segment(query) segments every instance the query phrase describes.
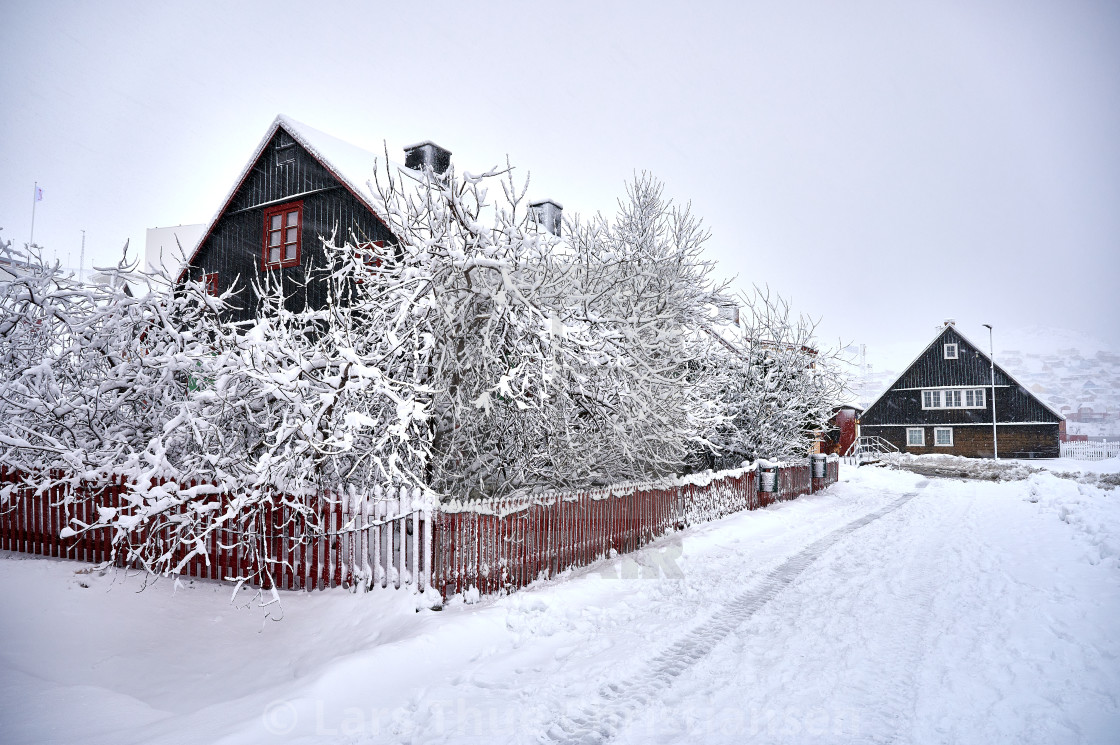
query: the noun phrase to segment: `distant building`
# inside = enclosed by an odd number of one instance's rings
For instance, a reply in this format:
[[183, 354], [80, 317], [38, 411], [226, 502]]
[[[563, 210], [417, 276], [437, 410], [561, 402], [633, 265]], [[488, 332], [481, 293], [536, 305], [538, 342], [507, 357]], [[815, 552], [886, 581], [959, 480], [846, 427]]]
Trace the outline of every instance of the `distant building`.
[[[900, 451], [915, 453], [945, 453], [973, 457], [993, 457], [993, 408], [990, 358], [962, 335], [951, 321], [947, 321], [941, 331], [910, 366], [867, 409], [860, 418], [860, 435], [881, 437], [893, 443]], [[1030, 392], [1000, 366], [996, 364], [994, 393], [999, 457], [1059, 458], [1059, 441], [1064, 417]]]

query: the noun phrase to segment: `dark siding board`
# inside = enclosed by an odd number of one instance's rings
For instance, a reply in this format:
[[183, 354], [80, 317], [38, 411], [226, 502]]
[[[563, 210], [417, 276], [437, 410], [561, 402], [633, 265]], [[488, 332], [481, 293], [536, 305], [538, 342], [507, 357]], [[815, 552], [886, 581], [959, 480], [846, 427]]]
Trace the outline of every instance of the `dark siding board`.
[[[861, 425], [908, 424], [933, 424], [944, 425], [990, 422], [992, 417], [991, 398], [991, 367], [986, 359], [951, 327], [944, 330], [935, 342], [914, 362], [882, 397], [861, 416]], [[1061, 419], [1043, 405], [1035, 396], [1018, 384], [996, 364], [996, 404], [997, 420], [1001, 422], [1038, 422], [1057, 423]], [[904, 389], [949, 387], [952, 386], [972, 386], [986, 389], [986, 409], [945, 409], [923, 410], [921, 406], [921, 391]], [[942, 356], [944, 343], [957, 343], [959, 347], [958, 360], [945, 360]]]
[[[979, 385], [975, 387], [985, 389], [986, 409], [921, 409], [921, 391], [915, 390], [898, 391], [893, 389], [884, 394], [882, 398], [861, 417], [861, 424], [919, 423], [940, 424], [990, 423], [992, 419], [991, 387]], [[995, 397], [998, 422], [1058, 422], [1058, 417], [1048, 410], [1028, 391], [1019, 385], [1007, 388], [997, 388]]]
[[[900, 451], [916, 454], [948, 454], [969, 457], [993, 457], [992, 432], [991, 427], [975, 426], [954, 427], [953, 433], [954, 445], [950, 447], [933, 446], [934, 425], [925, 426], [925, 447], [911, 447], [906, 444], [906, 426], [861, 426], [860, 435], [881, 437], [898, 447]], [[1055, 424], [1002, 425], [997, 427], [1000, 458], [1056, 458], [1060, 456], [1059, 425]]]
[[[934, 344], [919, 357], [895, 384], [895, 388], [925, 388], [941, 386], [991, 385], [990, 363], [979, 350], [972, 346], [951, 327], [945, 330]], [[943, 345], [947, 343], [958, 343], [958, 360], [947, 360], [943, 359]], [[1013, 384], [1013, 380], [996, 364], [996, 386]]]
[[196, 255], [189, 277], [196, 280], [205, 272], [219, 272], [219, 289], [224, 292], [238, 279], [240, 307], [229, 314], [231, 320], [241, 321], [253, 318], [257, 310], [250, 285], [260, 275], [263, 247], [265, 206], [297, 199], [303, 200], [303, 224], [301, 232], [301, 261], [299, 266], [270, 270], [283, 276], [288, 309], [295, 311], [302, 308], [305, 301], [319, 308], [326, 302], [325, 287], [314, 280], [303, 287], [311, 267], [322, 266], [326, 260], [319, 237], [328, 238], [337, 225], [339, 243], [348, 240], [352, 230], [360, 239], [395, 243], [393, 236], [376, 216], [307, 151], [297, 144], [293, 145], [295, 157], [292, 163], [276, 165], [276, 139], [283, 137], [282, 129], [265, 148]]

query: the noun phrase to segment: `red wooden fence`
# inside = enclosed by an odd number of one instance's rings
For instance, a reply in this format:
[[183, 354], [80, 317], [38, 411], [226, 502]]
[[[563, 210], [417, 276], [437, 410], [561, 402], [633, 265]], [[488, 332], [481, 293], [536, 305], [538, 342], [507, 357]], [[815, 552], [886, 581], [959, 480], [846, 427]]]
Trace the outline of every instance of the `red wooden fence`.
[[[214, 520], [204, 538], [201, 553], [186, 559], [188, 550], [176, 540], [155, 538], [152, 545], [168, 551], [169, 564], [181, 576], [220, 580], [251, 578], [267, 587], [292, 590], [319, 589], [338, 586], [363, 587], [415, 584], [422, 590], [429, 585], [427, 568], [431, 565], [430, 512], [415, 503], [415, 494], [404, 490], [378, 490], [371, 498], [320, 499], [315, 527], [293, 506], [266, 505], [251, 515], [229, 515], [230, 496], [214, 489], [212, 509], [206, 511]], [[135, 507], [128, 494], [134, 490], [122, 481], [91, 491], [63, 483], [42, 493], [21, 484], [17, 474], [0, 467], [0, 486], [13, 485], [11, 497], [0, 504], [0, 549], [99, 563], [113, 561], [122, 568], [139, 566], [129, 548], [143, 544], [150, 536], [142, 530], [129, 534], [113, 552], [114, 527], [103, 526], [80, 530], [98, 522], [98, 509], [129, 510]], [[201, 484], [192, 482], [185, 487], [194, 488]], [[73, 536], [63, 529], [77, 530]]]
[[[230, 511], [230, 495], [213, 491], [212, 523], [198, 554], [186, 560], [187, 551], [176, 541], [161, 539], [178, 575], [219, 580], [249, 578], [280, 589], [307, 590], [334, 587], [434, 587], [446, 598], [473, 588], [483, 594], [510, 591], [611, 554], [634, 551], [665, 533], [743, 510], [755, 509], [821, 489], [838, 480], [838, 460], [829, 460], [825, 479], [811, 478], [809, 466], [784, 466], [778, 470], [777, 493], [758, 492], [756, 470], [739, 470], [693, 477], [670, 484], [627, 484], [563, 494], [446, 502], [433, 511], [420, 501], [417, 490], [377, 489], [373, 495], [320, 499], [317, 518], [310, 525], [305, 515], [279, 502], [243, 516]], [[126, 537], [113, 554], [114, 527], [84, 529], [71, 536], [63, 530], [97, 524], [99, 509], [129, 510], [135, 506], [129, 485], [115, 482], [92, 493], [82, 486], [61, 485], [41, 493], [19, 483], [18, 474], [0, 468], [0, 487], [12, 484], [12, 494], [0, 504], [0, 549], [100, 563], [113, 560], [120, 566], [138, 566], [130, 547], [142, 545], [150, 537], [141, 531]]]
[[838, 459], [828, 461], [825, 478], [812, 479], [809, 465], [779, 467], [777, 493], [758, 492], [756, 470], [738, 470], [667, 486], [637, 484], [543, 496], [445, 502], [434, 516], [433, 537], [433, 585], [446, 598], [475, 588], [481, 595], [518, 589], [540, 578], [551, 578], [570, 568], [583, 566], [611, 554], [633, 551], [667, 532], [743, 510], [756, 509], [826, 487], [838, 479]]

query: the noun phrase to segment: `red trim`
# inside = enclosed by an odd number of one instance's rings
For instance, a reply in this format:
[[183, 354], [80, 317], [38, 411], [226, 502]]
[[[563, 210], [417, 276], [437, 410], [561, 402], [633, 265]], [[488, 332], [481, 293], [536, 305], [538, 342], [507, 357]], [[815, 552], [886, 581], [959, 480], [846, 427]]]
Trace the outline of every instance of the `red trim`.
[[368, 204], [366, 198], [351, 188], [327, 162], [317, 156], [313, 150], [297, 136], [282, 125], [278, 117], [258, 147], [235, 187], [226, 198], [220, 210], [211, 222], [203, 236], [196, 246], [187, 262], [183, 267], [178, 278], [179, 283], [185, 281], [189, 268], [193, 266], [198, 254], [211, 236], [217, 224], [254, 169], [253, 168], [265, 154], [266, 147], [273, 139], [280, 128], [321, 165], [356, 199], [369, 211], [370, 215], [392, 234], [391, 230], [385, 222]]
[[[359, 261], [363, 262], [368, 269], [380, 268], [382, 265], [382, 259], [378, 254], [377, 248], [384, 248], [386, 242], [382, 240], [365, 242], [358, 245], [357, 248], [371, 252], [371, 254], [363, 256], [363, 253], [355, 253], [354, 258]], [[364, 281], [359, 279], [355, 281], [361, 285]]]
[[[263, 223], [262, 260], [261, 269], [266, 270], [275, 269], [299, 265], [300, 261], [303, 226], [303, 200], [299, 200], [265, 209]], [[292, 234], [294, 230], [294, 241]]]
[[378, 268], [382, 266], [382, 260], [375, 248], [385, 248], [385, 241], [381, 240], [365, 242], [358, 245], [357, 248], [370, 251], [372, 255], [364, 258], [361, 253], [354, 254], [354, 259], [363, 260], [366, 265], [371, 267]]
[[216, 272], [213, 272], [204, 274], [204, 285], [206, 293], [216, 297], [220, 295], [219, 288], [219, 274]]

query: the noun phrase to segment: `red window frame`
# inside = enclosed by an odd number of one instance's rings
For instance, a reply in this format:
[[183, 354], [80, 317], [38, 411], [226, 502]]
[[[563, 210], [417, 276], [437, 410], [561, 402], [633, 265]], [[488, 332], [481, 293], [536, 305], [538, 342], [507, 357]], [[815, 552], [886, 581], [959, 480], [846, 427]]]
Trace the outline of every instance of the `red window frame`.
[[203, 283], [207, 294], [216, 297], [220, 295], [219, 288], [219, 276], [217, 272], [213, 272], [204, 274]]
[[[271, 207], [265, 210], [263, 226], [262, 269], [268, 270], [300, 265], [303, 222], [302, 212], [303, 206], [302, 200]], [[278, 260], [271, 260], [271, 249], [278, 249]], [[295, 225], [291, 224], [293, 213], [295, 217]], [[275, 245], [272, 240], [279, 240]]]
[[372, 256], [364, 256], [360, 253], [355, 253], [354, 258], [363, 261], [368, 267], [375, 268], [380, 268], [382, 263], [381, 257], [377, 255], [379, 252], [373, 249], [380, 248], [385, 248], [385, 240], [378, 240], [361, 243], [358, 247], [373, 254]]

